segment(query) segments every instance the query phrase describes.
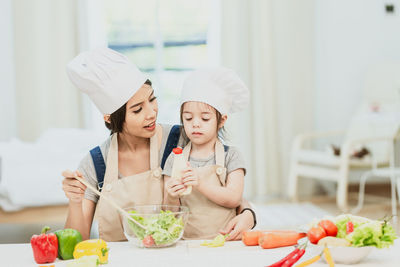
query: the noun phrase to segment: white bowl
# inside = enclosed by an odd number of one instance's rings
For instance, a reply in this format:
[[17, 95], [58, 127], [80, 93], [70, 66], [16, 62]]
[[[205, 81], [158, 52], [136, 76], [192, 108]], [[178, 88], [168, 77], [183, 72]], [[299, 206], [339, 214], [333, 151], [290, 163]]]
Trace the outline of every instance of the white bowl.
[[[332, 246], [328, 246], [330, 252], [335, 263], [342, 264], [355, 264], [361, 261], [368, 256], [374, 247], [370, 246], [360, 247], [346, 247]], [[306, 249], [310, 249], [313, 255], [320, 255], [323, 250], [325, 246], [315, 245], [309, 242]], [[320, 256], [325, 261], [324, 255]], [[304, 238], [301, 243], [305, 242]]]

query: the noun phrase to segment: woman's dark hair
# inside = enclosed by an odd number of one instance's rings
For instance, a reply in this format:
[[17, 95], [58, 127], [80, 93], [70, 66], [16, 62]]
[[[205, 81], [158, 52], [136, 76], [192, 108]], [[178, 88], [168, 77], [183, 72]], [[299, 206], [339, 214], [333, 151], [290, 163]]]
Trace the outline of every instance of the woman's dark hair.
[[[185, 103], [184, 102], [181, 106], [180, 111], [180, 115], [181, 129], [180, 127], [181, 134], [185, 141], [186, 142], [190, 141], [185, 132], [183, 125], [183, 108]], [[221, 140], [225, 141], [227, 140], [226, 131], [224, 127], [224, 126], [218, 129], [217, 127], [216, 131], [218, 135], [218, 136]], [[215, 110], [216, 114], [217, 126], [222, 122], [222, 114], [212, 106], [208, 105], [208, 106], [214, 110]]]
[[[111, 136], [113, 133], [118, 133], [122, 132], [123, 126], [125, 121], [126, 111], [126, 103], [110, 115], [110, 123], [106, 122], [105, 121], [105, 125], [111, 132], [110, 131]], [[150, 85], [151, 87], [152, 83], [151, 81], [147, 79], [144, 84]]]

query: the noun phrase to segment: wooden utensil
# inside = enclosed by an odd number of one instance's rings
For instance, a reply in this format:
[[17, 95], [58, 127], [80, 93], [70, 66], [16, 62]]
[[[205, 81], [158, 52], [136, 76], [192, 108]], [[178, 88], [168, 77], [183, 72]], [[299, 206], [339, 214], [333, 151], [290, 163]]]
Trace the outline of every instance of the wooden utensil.
[[128, 212], [123, 209], [110, 198], [100, 192], [95, 188], [83, 179], [75, 175], [75, 177], [74, 178], [81, 182], [83, 184], [88, 188], [91, 190], [100, 197], [101, 197], [110, 204], [116, 209], [124, 216], [136, 224], [140, 227], [146, 230], [146, 227], [144, 226], [133, 218], [132, 218]]

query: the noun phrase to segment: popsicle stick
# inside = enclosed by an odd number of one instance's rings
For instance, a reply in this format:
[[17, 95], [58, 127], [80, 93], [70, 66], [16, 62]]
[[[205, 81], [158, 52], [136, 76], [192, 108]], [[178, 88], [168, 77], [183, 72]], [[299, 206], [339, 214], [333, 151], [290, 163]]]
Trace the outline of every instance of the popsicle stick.
[[110, 204], [116, 209], [123, 215], [128, 219], [135, 223], [136, 224], [140, 227], [144, 229], [146, 229], [146, 227], [141, 224], [129, 215], [129, 213], [123, 209], [118, 205], [110, 198], [98, 191], [98, 190], [83, 179], [75, 175], [75, 177], [74, 178], [81, 182], [83, 184], [88, 188], [91, 190], [100, 197], [101, 197]]

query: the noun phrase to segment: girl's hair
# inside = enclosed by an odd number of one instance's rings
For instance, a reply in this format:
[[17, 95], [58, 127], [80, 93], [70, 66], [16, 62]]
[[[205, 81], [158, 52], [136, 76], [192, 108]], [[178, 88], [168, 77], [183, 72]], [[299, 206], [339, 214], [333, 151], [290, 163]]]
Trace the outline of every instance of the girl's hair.
[[[122, 132], [124, 123], [125, 123], [126, 109], [126, 103], [110, 115], [110, 123], [106, 122], [105, 121], [105, 126], [111, 131], [110, 134], [111, 135], [114, 133], [118, 133]], [[144, 84], [150, 85], [151, 87], [152, 83], [151, 81], [147, 79]]]
[[[216, 112], [217, 126], [216, 133], [217, 131], [218, 139], [219, 137], [222, 141], [226, 141], [226, 131], [224, 127], [224, 126], [218, 129], [218, 127], [222, 121], [222, 114], [217, 110], [213, 107], [207, 104], [206, 104], [208, 107]], [[180, 111], [180, 119], [181, 127], [180, 131], [185, 141], [186, 142], [190, 141], [185, 132], [183, 124], [183, 108], [185, 104], [184, 102], [181, 106]]]

